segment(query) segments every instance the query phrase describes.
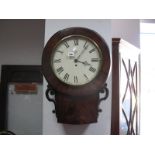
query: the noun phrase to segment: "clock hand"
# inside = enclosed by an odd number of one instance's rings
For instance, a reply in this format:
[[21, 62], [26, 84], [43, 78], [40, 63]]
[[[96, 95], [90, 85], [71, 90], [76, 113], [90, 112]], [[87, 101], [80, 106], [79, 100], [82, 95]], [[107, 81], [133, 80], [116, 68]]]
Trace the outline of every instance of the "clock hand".
[[75, 61], [76, 63], [79, 62], [85, 65], [92, 65], [90, 64], [86, 61], [80, 61], [76, 59], [74, 59], [74, 63]]
[[87, 48], [89, 46], [84, 47], [84, 48], [76, 59], [78, 60]]
[[86, 61], [84, 61], [83, 64], [86, 65], [91, 66], [91, 64], [90, 64]]

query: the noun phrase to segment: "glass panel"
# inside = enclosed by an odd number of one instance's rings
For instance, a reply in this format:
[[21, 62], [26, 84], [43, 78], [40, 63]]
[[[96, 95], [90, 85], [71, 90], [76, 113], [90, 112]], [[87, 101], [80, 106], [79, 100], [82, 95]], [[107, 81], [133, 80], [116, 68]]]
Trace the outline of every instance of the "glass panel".
[[120, 134], [122, 135], [126, 135], [128, 130], [128, 128], [127, 121], [129, 120], [130, 108], [130, 94], [128, 84], [128, 78], [126, 72], [127, 69], [128, 71], [128, 60], [126, 59], [122, 60], [124, 59], [121, 60], [124, 61], [124, 66], [121, 61], [121, 75], [120, 75], [121, 77], [120, 92], [121, 90], [120, 95], [121, 93], [120, 100]]
[[23, 135], [35, 135], [42, 134], [42, 105], [43, 99], [42, 97], [43, 93], [42, 84], [36, 84], [37, 88], [37, 91], [35, 92], [19, 92], [15, 91], [15, 88], [16, 84], [14, 83], [9, 83], [8, 86], [8, 113], [7, 117], [8, 121], [7, 122], [8, 130], [11, 131], [16, 134]]
[[137, 87], [138, 89], [137, 82], [137, 63], [134, 61], [129, 60], [131, 59], [122, 59], [121, 70], [121, 86], [120, 91], [121, 89], [120, 106], [120, 134], [137, 134], [137, 123], [138, 125], [137, 116]]

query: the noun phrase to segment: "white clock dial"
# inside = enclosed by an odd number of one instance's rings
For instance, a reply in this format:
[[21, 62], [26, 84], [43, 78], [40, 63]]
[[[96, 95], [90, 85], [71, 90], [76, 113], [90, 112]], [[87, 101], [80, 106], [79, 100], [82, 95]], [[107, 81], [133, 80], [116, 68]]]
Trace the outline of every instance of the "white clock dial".
[[100, 69], [103, 60], [101, 58], [101, 52], [97, 45], [91, 40], [85, 37], [81, 36], [70, 36], [60, 41], [57, 45], [53, 53], [51, 61], [51, 65], [55, 75], [58, 79], [67, 84], [76, 86], [83, 85], [92, 81], [97, 75]]

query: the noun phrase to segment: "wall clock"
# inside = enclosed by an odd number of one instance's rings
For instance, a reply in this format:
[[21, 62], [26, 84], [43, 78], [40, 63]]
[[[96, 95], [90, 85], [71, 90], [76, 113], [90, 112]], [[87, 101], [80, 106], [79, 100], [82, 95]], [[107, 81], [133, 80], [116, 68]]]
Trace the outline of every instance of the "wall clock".
[[[65, 29], [61, 30], [54, 34], [48, 41], [44, 49], [42, 57], [42, 71], [48, 83], [48, 88], [46, 92], [47, 98], [55, 103], [55, 110], [58, 122], [60, 123], [77, 124], [81, 124], [97, 122], [99, 101], [100, 103], [99, 95], [100, 91], [105, 92], [106, 96], [108, 95], [108, 90], [105, 84], [107, 78], [109, 73], [110, 65], [110, 58], [108, 46], [104, 40], [99, 34], [92, 30], [86, 28], [78, 27], [72, 27]], [[55, 96], [55, 100], [50, 98], [50, 94]]]

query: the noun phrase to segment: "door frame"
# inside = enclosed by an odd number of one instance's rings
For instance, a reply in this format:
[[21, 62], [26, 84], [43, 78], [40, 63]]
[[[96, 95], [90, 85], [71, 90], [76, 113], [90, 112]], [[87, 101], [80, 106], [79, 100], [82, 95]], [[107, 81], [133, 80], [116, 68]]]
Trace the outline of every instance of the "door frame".
[[7, 130], [7, 110], [8, 104], [7, 102], [8, 98], [7, 99], [8, 92], [8, 83], [11, 82], [22, 82], [27, 83], [32, 82], [43, 83], [43, 77], [41, 71], [41, 66], [39, 65], [2, 65], [1, 77], [0, 92], [0, 130]]

